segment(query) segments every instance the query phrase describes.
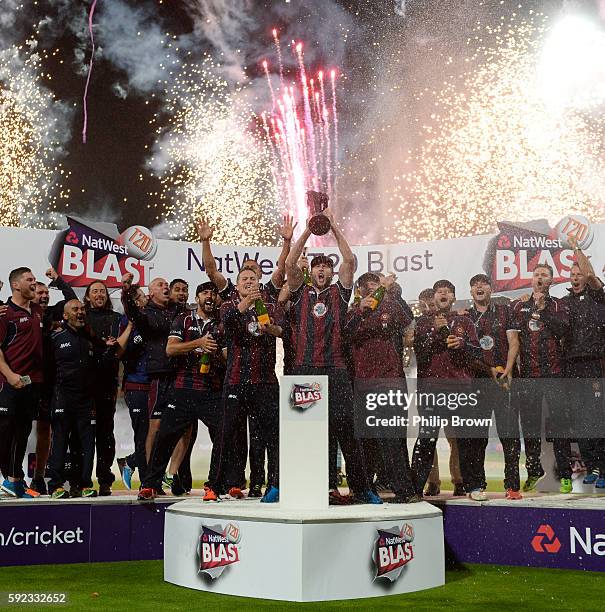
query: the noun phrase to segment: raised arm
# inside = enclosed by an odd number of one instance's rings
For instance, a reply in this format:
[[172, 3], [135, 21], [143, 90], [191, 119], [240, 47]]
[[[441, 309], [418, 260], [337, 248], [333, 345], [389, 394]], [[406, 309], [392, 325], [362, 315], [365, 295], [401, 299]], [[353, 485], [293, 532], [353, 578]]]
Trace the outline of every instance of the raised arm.
[[342, 260], [338, 271], [340, 283], [346, 288], [352, 289], [355, 266], [355, 257], [343, 233], [336, 225], [332, 212], [327, 207], [322, 213], [328, 217], [331, 223], [331, 228], [341, 254]]
[[587, 283], [591, 288], [597, 290], [603, 287], [602, 281], [596, 276], [594, 269], [588, 258], [579, 247], [575, 236], [569, 236], [568, 241], [574, 252], [575, 258], [581, 273], [586, 277]]
[[298, 261], [302, 254], [306, 243], [311, 234], [310, 229], [306, 227], [299, 238], [295, 243], [289, 253], [286, 259], [286, 271], [290, 293], [298, 290], [303, 283], [304, 277], [302, 270], [298, 267]]
[[297, 223], [293, 224], [293, 218], [289, 215], [284, 215], [283, 220], [283, 224], [280, 230], [280, 234], [283, 240], [282, 250], [279, 256], [276, 270], [273, 272], [271, 280], [274, 286], [279, 289], [283, 286], [286, 273], [286, 260], [291, 248], [291, 242]]
[[225, 277], [218, 269], [216, 265], [216, 261], [212, 253], [210, 242], [214, 231], [205, 219], [201, 218], [197, 225], [198, 235], [200, 239], [202, 247], [202, 258], [204, 267], [210, 281], [214, 283], [219, 293], [225, 289], [227, 285], [227, 281]]
[[61, 291], [63, 295], [64, 300], [67, 301], [74, 299], [77, 299], [77, 295], [69, 284], [60, 276], [58, 274], [55, 269], [51, 266], [45, 273], [48, 278], [52, 280], [48, 286], [55, 287]]

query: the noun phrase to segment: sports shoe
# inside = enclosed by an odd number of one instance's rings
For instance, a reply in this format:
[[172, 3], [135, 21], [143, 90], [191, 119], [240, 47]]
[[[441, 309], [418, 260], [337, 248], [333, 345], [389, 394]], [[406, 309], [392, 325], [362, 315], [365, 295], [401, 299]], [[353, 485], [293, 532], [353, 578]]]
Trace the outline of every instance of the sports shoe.
[[0, 486], [1, 490], [8, 495], [16, 498], [21, 497], [21, 487], [19, 486], [19, 482], [15, 482], [5, 479]]
[[154, 489], [150, 488], [142, 488], [139, 492], [137, 498], [138, 500], [143, 501], [153, 501], [155, 494]]
[[132, 481], [133, 469], [125, 463], [124, 467], [121, 471], [121, 475], [124, 485], [128, 490], [132, 490]]
[[464, 487], [461, 483], [458, 483], [454, 485], [453, 496], [465, 496], [466, 494]]
[[36, 491], [27, 487], [26, 486], [24, 480], [14, 481], [10, 481], [6, 478], [0, 486], [0, 489], [12, 497], [29, 499], [39, 497], [41, 495]]
[[111, 496], [112, 494], [111, 485], [105, 484], [99, 486], [99, 490], [98, 495], [101, 496]]
[[384, 503], [381, 498], [369, 490], [353, 496], [354, 502], [364, 504], [368, 504], [379, 505]]
[[260, 499], [261, 503], [275, 503], [279, 501], [279, 488], [272, 486], [267, 489], [264, 496]]
[[560, 481], [560, 493], [565, 494], [573, 493], [572, 492], [573, 488], [572, 479], [570, 478], [562, 478]]
[[84, 488], [82, 491], [82, 497], [84, 498], [88, 498], [97, 497], [97, 491], [93, 488]]
[[605, 489], [605, 476], [598, 476], [600, 477], [596, 480], [595, 487], [595, 488], [600, 489]]
[[64, 488], [60, 487], [55, 490], [51, 493], [51, 498], [56, 499], [64, 499], [69, 498], [69, 494]]
[[432, 497], [440, 495], [440, 486], [436, 483], [429, 483], [425, 491], [424, 490], [424, 495], [428, 497]]
[[167, 495], [163, 488], [161, 487], [157, 489], [154, 489], [154, 495], [157, 496], [165, 496]]
[[48, 495], [48, 490], [46, 482], [43, 477], [33, 477], [30, 483], [30, 489], [35, 491], [42, 495]]
[[231, 487], [228, 492], [228, 497], [232, 499], [244, 499], [244, 495], [242, 491], [239, 487]]
[[486, 501], [488, 500], [488, 496], [486, 493], [483, 489], [479, 488], [480, 489], [475, 489], [470, 492], [468, 496], [469, 496], [469, 498], [475, 501]]
[[536, 489], [538, 482], [543, 478], [544, 474], [538, 476], [529, 476], [524, 484], [522, 489], [525, 493]]
[[82, 496], [82, 489], [75, 487], [71, 487], [69, 493], [71, 498], [81, 498]]
[[518, 500], [522, 499], [522, 496], [519, 490], [515, 490], [515, 489], [510, 488], [506, 490], [505, 498], [511, 500]]
[[329, 492], [329, 505], [349, 505], [353, 504], [353, 499], [350, 494], [346, 496], [342, 495], [338, 489], [331, 489]]
[[257, 485], [250, 487], [247, 497], [250, 498], [259, 498], [263, 496], [262, 489], [260, 485]]
[[420, 496], [416, 494], [411, 495], [396, 495], [392, 498], [388, 500], [387, 499], [388, 503], [400, 503], [405, 504], [422, 502], [424, 500]]
[[175, 474], [172, 480], [171, 488], [171, 492], [173, 496], [182, 496], [186, 494], [186, 490], [183, 486], [180, 478], [178, 474]]
[[599, 474], [598, 470], [594, 470], [591, 472], [587, 473], [583, 480], [583, 484], [591, 485], [595, 484], [598, 478], [599, 478]]
[[203, 499], [204, 502], [216, 502], [220, 501], [219, 497], [215, 491], [211, 488], [209, 487], [205, 487], [205, 493]]
[[171, 476], [167, 473], [165, 473], [162, 480], [162, 486], [168, 488], [172, 486], [173, 477]]
[[41, 496], [42, 495], [38, 492], [30, 488], [26, 487], [25, 486], [24, 491], [23, 498], [37, 498]]

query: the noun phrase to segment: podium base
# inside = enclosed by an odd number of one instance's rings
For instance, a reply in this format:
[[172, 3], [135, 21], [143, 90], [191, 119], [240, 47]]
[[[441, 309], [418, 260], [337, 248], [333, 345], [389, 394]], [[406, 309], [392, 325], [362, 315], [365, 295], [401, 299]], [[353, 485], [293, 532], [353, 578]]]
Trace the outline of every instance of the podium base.
[[409, 504], [360, 505], [301, 511], [281, 509], [279, 504], [262, 504], [257, 500], [226, 501], [214, 504], [203, 503], [198, 499], [175, 503], [166, 512], [164, 538], [164, 579], [173, 584], [209, 592], [268, 599], [305, 602], [360, 598], [400, 594], [441, 586], [445, 580], [442, 511], [425, 502]]

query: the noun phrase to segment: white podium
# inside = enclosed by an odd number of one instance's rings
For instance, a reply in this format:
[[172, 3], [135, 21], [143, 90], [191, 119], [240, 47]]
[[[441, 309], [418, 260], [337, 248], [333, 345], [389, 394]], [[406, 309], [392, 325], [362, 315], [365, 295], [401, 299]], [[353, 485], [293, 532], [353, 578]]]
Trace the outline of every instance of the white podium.
[[443, 526], [441, 511], [428, 503], [340, 506], [328, 506], [328, 459], [327, 376], [301, 377], [286, 376], [281, 379], [280, 408], [280, 503], [264, 504], [256, 500], [231, 500], [213, 504], [191, 499], [171, 505], [166, 512], [164, 548], [164, 577], [166, 581], [197, 590], [234, 595], [301, 602], [359, 598], [405, 593], [440, 586], [445, 581]]

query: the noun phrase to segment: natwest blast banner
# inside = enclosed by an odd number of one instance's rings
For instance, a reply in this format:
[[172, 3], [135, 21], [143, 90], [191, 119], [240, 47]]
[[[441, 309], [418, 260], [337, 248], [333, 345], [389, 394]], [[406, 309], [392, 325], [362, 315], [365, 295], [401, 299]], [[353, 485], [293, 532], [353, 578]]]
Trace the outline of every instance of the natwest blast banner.
[[[403, 288], [403, 296], [410, 301], [415, 301], [420, 291], [442, 278], [449, 278], [456, 286], [458, 299], [470, 298], [468, 281], [475, 273], [486, 272], [493, 280], [495, 292], [513, 297], [527, 291], [531, 285], [531, 272], [537, 263], [548, 263], [555, 270], [555, 285], [550, 292], [556, 296], [565, 294], [574, 254], [567, 244], [568, 236], [575, 235], [599, 274], [605, 262], [605, 251], [597, 247], [605, 241], [605, 224], [591, 224], [585, 217], [571, 214], [552, 227], [544, 220], [527, 223], [500, 222], [498, 234], [474, 236], [455, 239], [416, 243], [360, 246], [352, 247], [357, 261], [356, 276], [366, 272], [394, 272]], [[81, 287], [94, 280], [101, 280], [111, 287], [119, 287], [122, 273], [133, 272], [136, 282], [146, 287], [154, 277], [186, 279], [192, 289], [206, 278], [199, 243], [156, 239], [146, 227], [134, 226], [121, 233], [114, 224], [96, 223], [69, 216], [68, 229], [59, 231], [7, 228], [0, 228], [0, 240], [3, 255], [0, 259], [0, 278], [7, 285], [8, 272], [17, 266], [26, 265], [41, 279], [50, 262], [72, 286]], [[212, 244], [212, 248], [219, 269], [225, 276], [234, 278], [247, 258], [255, 259], [262, 269], [264, 282], [268, 280], [277, 266], [280, 247], [247, 247]], [[334, 259], [336, 273], [341, 260], [337, 247], [309, 247], [308, 253], [310, 257], [323, 252]], [[5, 300], [8, 294], [6, 285], [1, 297]]]
[[499, 233], [490, 240], [484, 261], [484, 270], [494, 281], [493, 290], [500, 293], [526, 288], [531, 285], [532, 271], [539, 264], [549, 264], [554, 270], [554, 284], [565, 282], [569, 279], [569, 272], [573, 262], [573, 253], [569, 248], [567, 240], [573, 235], [581, 248], [586, 249], [593, 243], [593, 229], [589, 221], [584, 216], [574, 215], [563, 218], [554, 229], [544, 222], [520, 225], [511, 223], [498, 223]]
[[75, 287], [84, 287], [96, 280], [103, 281], [108, 287], [119, 287], [124, 273], [132, 273], [135, 282], [145, 286], [149, 284], [152, 266], [151, 260], [157, 250], [157, 242], [150, 230], [141, 226], [133, 226], [120, 235], [115, 224], [91, 222], [73, 217], [67, 217], [68, 228], [58, 232], [50, 250], [49, 262], [68, 283]]

